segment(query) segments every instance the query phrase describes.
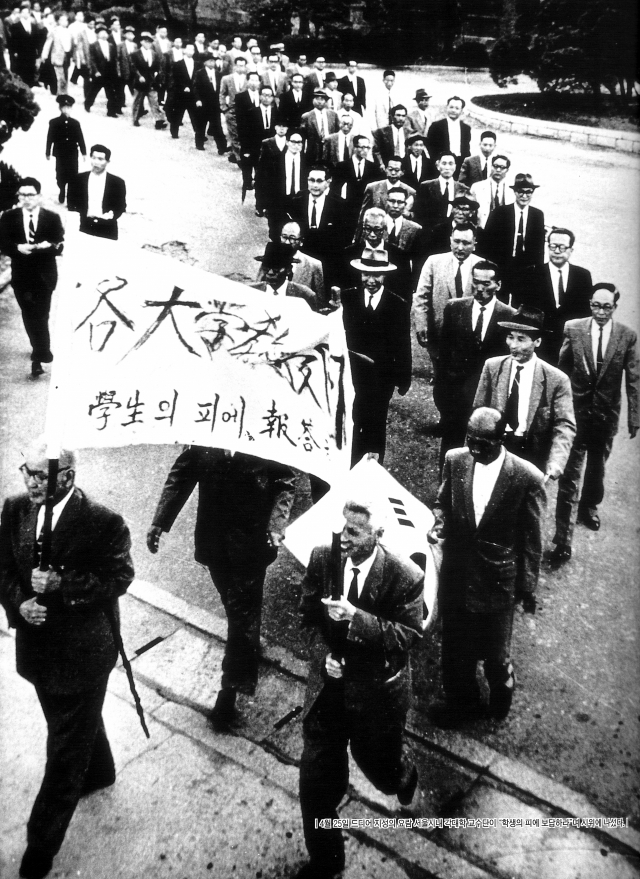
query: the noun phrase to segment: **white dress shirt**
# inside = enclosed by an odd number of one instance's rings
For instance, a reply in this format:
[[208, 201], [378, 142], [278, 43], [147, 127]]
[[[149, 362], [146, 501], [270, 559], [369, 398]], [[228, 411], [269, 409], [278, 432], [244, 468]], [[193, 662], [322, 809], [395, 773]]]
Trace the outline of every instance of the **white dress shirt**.
[[373, 553], [361, 563], [354, 565], [351, 558], [347, 557], [344, 571], [343, 584], [343, 597], [347, 599], [353, 576], [353, 568], [358, 567], [357, 583], [358, 597], [362, 594], [362, 590], [366, 579], [370, 572], [376, 556], [377, 546]]
[[565, 263], [563, 267], [559, 270], [554, 265], [550, 263], [549, 266], [555, 302], [558, 308], [560, 304], [559, 289], [560, 277], [562, 274], [563, 288], [566, 294], [569, 276], [569, 264]]
[[[316, 226], [320, 226], [321, 219], [327, 195], [326, 189], [316, 200], [315, 204], [316, 210]], [[311, 219], [314, 203], [313, 195], [309, 194], [308, 221], [311, 227]]]
[[387, 230], [390, 236], [395, 229], [395, 234], [398, 241], [399, 241], [402, 227], [402, 217], [397, 218], [394, 220], [391, 216], [387, 215], [386, 221], [387, 225]]
[[413, 172], [417, 177], [419, 181], [422, 169], [422, 156], [416, 157], [412, 155], [410, 156], [411, 162], [411, 166]]
[[459, 157], [461, 153], [461, 126], [459, 121], [452, 121], [447, 118], [447, 123], [449, 138], [449, 150]]
[[[514, 209], [515, 216], [514, 235], [512, 256], [515, 256], [517, 243], [519, 225], [520, 223], [520, 215], [522, 212], [523, 220], [523, 240], [526, 235], [528, 216], [528, 206], [521, 211], [519, 207], [515, 204]], [[524, 239], [523, 241], [523, 249], [524, 247]]]
[[[53, 532], [63, 511], [73, 494], [74, 488], [73, 485], [68, 492], [53, 506], [51, 527]], [[45, 514], [45, 504], [42, 504], [38, 511], [36, 529], [36, 539], [39, 537], [43, 527]]]
[[328, 136], [329, 132], [328, 118], [326, 110], [320, 110], [316, 108], [314, 110], [316, 118], [318, 129], [321, 135], [324, 137]]
[[280, 296], [286, 296], [287, 286], [289, 282], [286, 279], [281, 286], [276, 289], [272, 288], [268, 284], [267, 287], [272, 291], [273, 295]]
[[99, 174], [91, 172], [88, 176], [88, 216], [101, 217], [103, 213], [103, 203], [106, 180], [106, 171]]
[[294, 175], [294, 192], [296, 193], [300, 192], [300, 156], [287, 151], [285, 154], [285, 172], [286, 194], [291, 193], [292, 172]]
[[481, 312], [481, 307], [484, 308], [483, 315], [483, 323], [481, 331], [481, 340], [484, 340], [487, 331], [488, 325], [492, 317], [495, 308], [496, 300], [495, 295], [486, 305], [482, 306], [478, 301], [474, 299], [472, 307], [472, 328], [474, 331]]
[[476, 462], [474, 464], [472, 493], [476, 527], [478, 526], [485, 512], [494, 489], [504, 462], [506, 453], [504, 447], [501, 447], [500, 453], [494, 461], [486, 465]]
[[105, 58], [108, 60], [110, 59], [110, 49], [109, 44], [107, 40], [99, 40], [102, 52]]
[[403, 128], [399, 129], [392, 125], [394, 144], [394, 154], [402, 158], [405, 156], [405, 137]]
[[454, 279], [457, 274], [458, 268], [460, 265], [463, 293], [467, 289], [469, 282], [472, 268], [471, 261], [467, 257], [461, 264], [452, 253], [451, 256], [451, 260], [453, 275]]
[[[512, 365], [509, 383], [509, 395], [511, 392], [516, 373], [517, 367], [523, 367], [520, 374], [519, 387], [518, 426], [515, 432], [515, 436], [523, 436], [527, 428], [527, 422], [532, 385], [534, 373], [538, 359], [535, 353], [528, 362], [521, 364], [514, 359], [512, 361]], [[510, 426], [506, 426], [506, 432], [512, 431]]]
[[193, 77], [194, 65], [195, 63], [193, 58], [185, 57], [183, 58], [185, 65], [186, 69], [189, 76], [191, 78]]
[[369, 307], [369, 305], [374, 312], [379, 305], [384, 291], [384, 286], [381, 286], [380, 288], [373, 296], [365, 290], [364, 293], [364, 301], [365, 307]]
[[[591, 322], [591, 332], [592, 350], [594, 363], [597, 367], [597, 353], [599, 338], [600, 328], [596, 321], [592, 319]], [[602, 354], [604, 358], [611, 335], [612, 329], [612, 322], [610, 319], [603, 328], [602, 341]]]
[[22, 209], [23, 219], [23, 223], [25, 234], [25, 241], [29, 244], [29, 223], [30, 217], [32, 217], [34, 230], [37, 230], [38, 225], [39, 211], [39, 207], [37, 207], [31, 212], [27, 211], [26, 209]]
[[282, 152], [286, 146], [286, 136], [281, 136], [276, 134], [274, 137], [277, 148]]

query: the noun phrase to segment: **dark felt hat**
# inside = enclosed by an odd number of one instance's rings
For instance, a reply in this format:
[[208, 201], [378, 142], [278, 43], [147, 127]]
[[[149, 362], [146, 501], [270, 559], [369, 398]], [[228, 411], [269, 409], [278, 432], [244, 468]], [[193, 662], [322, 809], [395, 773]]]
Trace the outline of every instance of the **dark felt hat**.
[[525, 332], [533, 332], [537, 335], [544, 333], [544, 312], [537, 308], [520, 305], [515, 314], [510, 321], [506, 321], [498, 322], [498, 325], [507, 329]]
[[300, 260], [293, 257], [294, 249], [288, 245], [283, 244], [279, 242], [273, 242], [269, 241], [266, 245], [264, 255], [254, 257], [255, 260], [261, 262], [264, 268], [273, 268], [277, 269], [288, 268], [294, 263], [298, 263]]
[[510, 187], [515, 191], [529, 188], [534, 189], [539, 188], [539, 185], [534, 184], [532, 176], [529, 174], [519, 173], [515, 175], [514, 182]]

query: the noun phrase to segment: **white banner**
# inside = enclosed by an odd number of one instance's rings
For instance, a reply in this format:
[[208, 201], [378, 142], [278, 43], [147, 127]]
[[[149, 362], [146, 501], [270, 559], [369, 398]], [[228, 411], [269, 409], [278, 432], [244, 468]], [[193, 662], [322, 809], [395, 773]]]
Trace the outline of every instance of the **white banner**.
[[193, 444], [226, 448], [285, 463], [333, 483], [350, 465], [351, 413], [353, 394], [341, 310], [327, 317], [315, 313], [300, 299], [271, 295], [171, 259], [115, 242], [79, 234], [70, 238], [65, 250], [54, 341], [55, 353], [47, 418], [47, 436], [64, 447], [109, 447], [133, 444]]
[[436, 619], [437, 603], [438, 573], [441, 560], [438, 547], [428, 543], [426, 535], [433, 525], [434, 517], [431, 511], [413, 496], [381, 466], [373, 459], [363, 458], [331, 491], [287, 528], [284, 543], [289, 550], [306, 568], [313, 548], [319, 545], [331, 545], [332, 531], [341, 530], [344, 519], [342, 512], [346, 500], [366, 499], [376, 503], [383, 517], [384, 533], [380, 543], [400, 557], [411, 559], [425, 570], [424, 600], [427, 612], [425, 628], [430, 627]]

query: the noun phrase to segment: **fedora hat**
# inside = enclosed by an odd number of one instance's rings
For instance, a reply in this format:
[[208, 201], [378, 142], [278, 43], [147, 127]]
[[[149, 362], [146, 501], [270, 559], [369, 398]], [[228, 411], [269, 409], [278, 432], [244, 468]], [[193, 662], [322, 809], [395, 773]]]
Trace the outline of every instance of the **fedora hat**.
[[268, 241], [265, 247], [265, 251], [263, 255], [254, 257], [256, 261], [261, 262], [264, 268], [273, 268], [277, 269], [288, 268], [294, 263], [298, 263], [301, 261], [293, 256], [295, 251], [291, 246], [276, 242]]
[[422, 88], [421, 88], [416, 91], [414, 98], [416, 102], [421, 99], [424, 98], [429, 98], [433, 97], [429, 94], [428, 94], [426, 90]]
[[498, 326], [511, 330], [515, 330], [525, 332], [534, 332], [538, 334], [544, 333], [544, 312], [536, 308], [520, 305], [510, 321], [504, 321], [498, 322]]
[[405, 142], [407, 146], [410, 146], [417, 141], [420, 140], [424, 143], [426, 140], [426, 136], [422, 134], [418, 133], [414, 133], [408, 137], [407, 137]]
[[527, 188], [535, 189], [540, 187], [538, 185], [534, 184], [532, 176], [529, 174], [519, 173], [515, 175], [514, 183], [509, 187], [516, 191]]
[[396, 270], [396, 266], [389, 263], [388, 251], [381, 249], [376, 249], [365, 247], [361, 258], [353, 260], [349, 263], [353, 268], [359, 271], [375, 274], [379, 274], [391, 272]]

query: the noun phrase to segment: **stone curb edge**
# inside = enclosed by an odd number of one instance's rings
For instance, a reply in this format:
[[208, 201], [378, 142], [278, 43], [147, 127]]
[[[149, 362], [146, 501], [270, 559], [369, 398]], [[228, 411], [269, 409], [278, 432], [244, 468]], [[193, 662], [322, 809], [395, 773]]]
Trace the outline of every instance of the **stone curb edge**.
[[[455, 732], [446, 732], [434, 729], [431, 735], [427, 735], [412, 724], [409, 717], [408, 732], [414, 739], [451, 757], [511, 789], [515, 788], [550, 808], [571, 817], [600, 819], [604, 817], [585, 796], [518, 762], [502, 755], [488, 746]], [[192, 605], [159, 587], [141, 580], [135, 580], [126, 594], [136, 599], [174, 617], [197, 631], [222, 641], [226, 641], [226, 625], [221, 618], [210, 612]], [[307, 664], [285, 649], [262, 639], [262, 660], [297, 679], [307, 680]], [[622, 828], [608, 828], [601, 833], [635, 852], [640, 854], [640, 833], [632, 827]]]
[[467, 107], [467, 115], [484, 125], [489, 125], [495, 129], [515, 134], [566, 141], [578, 145], [599, 147], [625, 153], [640, 154], [640, 134], [629, 132], [602, 129], [544, 120], [530, 119], [526, 117], [510, 115], [486, 109], [478, 105], [471, 99]]

